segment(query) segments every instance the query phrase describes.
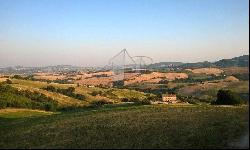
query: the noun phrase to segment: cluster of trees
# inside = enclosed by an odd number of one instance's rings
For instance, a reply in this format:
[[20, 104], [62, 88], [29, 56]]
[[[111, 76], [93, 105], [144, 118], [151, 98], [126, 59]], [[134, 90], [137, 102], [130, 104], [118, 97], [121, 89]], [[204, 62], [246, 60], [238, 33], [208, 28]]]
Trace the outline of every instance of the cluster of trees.
[[150, 95], [150, 93], [155, 95], [159, 98], [163, 97], [162, 96], [162, 94], [170, 93], [173, 94], [177, 93], [178, 88], [179, 88], [181, 87], [170, 88], [166, 87], [152, 88], [142, 88], [144, 89], [136, 87], [131, 88], [131, 87], [129, 88], [140, 92], [149, 93]]
[[219, 105], [236, 105], [243, 104], [244, 102], [240, 96], [236, 93], [230, 90], [228, 90], [222, 89], [218, 91], [217, 96], [217, 100], [213, 102], [212, 103], [212, 104]]
[[249, 73], [245, 73], [241, 74], [234, 74], [232, 75], [240, 80], [247, 81], [249, 80]]
[[23, 108], [40, 109], [50, 111], [54, 111], [57, 109], [58, 103], [51, 98], [41, 93], [34, 91], [36, 92], [27, 91], [29, 90], [21, 91], [20, 91], [14, 88], [9, 85], [5, 84], [1, 84], [0, 87], [0, 108], [12, 107], [19, 108]]
[[131, 97], [133, 98], [122, 98], [121, 101], [124, 102], [134, 102], [136, 104], [147, 105], [151, 104], [151, 99], [150, 98], [146, 98], [142, 100], [140, 100], [137, 98], [135, 97]]
[[172, 82], [179, 83], [194, 83], [208, 81], [216, 80], [220, 80], [225, 78], [226, 77], [222, 75], [218, 76], [212, 75], [208, 75], [210, 76], [202, 77], [201, 78], [189, 76], [188, 78], [184, 79], [177, 79]]
[[123, 88], [124, 84], [124, 81], [123, 80], [119, 80], [117, 81], [113, 81], [113, 87], [119, 88]]
[[91, 108], [101, 107], [102, 106], [106, 104], [112, 104], [112, 102], [109, 102], [103, 99], [100, 100], [92, 101], [89, 106]]
[[91, 91], [93, 92], [89, 93], [90, 95], [95, 96], [99, 95], [103, 95], [103, 92], [101, 91]]
[[201, 102], [197, 97], [191, 96], [187, 96], [179, 94], [177, 94], [177, 99], [178, 99], [184, 102], [188, 102], [190, 104], [199, 104]]
[[154, 101], [158, 99], [156, 95], [151, 94], [147, 93], [146, 96], [146, 98], [142, 100], [138, 99], [140, 98], [134, 97], [124, 98], [120, 98], [116, 95], [113, 93], [111, 92], [114, 90], [110, 90], [106, 91], [94, 91], [90, 93], [89, 94], [93, 96], [99, 95], [102, 96], [107, 97], [111, 99], [119, 99], [123, 102], [133, 102], [137, 104], [150, 104], [150, 101]]
[[86, 98], [84, 95], [80, 94], [74, 93], [75, 89], [74, 87], [70, 87], [66, 89], [57, 88], [53, 86], [49, 85], [51, 86], [49, 86], [42, 88], [42, 89], [52, 92], [56, 92], [70, 97], [80, 100], [85, 100]]

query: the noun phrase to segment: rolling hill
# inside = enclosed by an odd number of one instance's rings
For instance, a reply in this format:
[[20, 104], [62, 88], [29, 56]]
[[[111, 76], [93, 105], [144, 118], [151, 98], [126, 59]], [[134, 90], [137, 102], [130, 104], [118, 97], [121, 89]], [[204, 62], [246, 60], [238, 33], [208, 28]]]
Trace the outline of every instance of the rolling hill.
[[208, 61], [192, 63], [172, 62], [162, 62], [153, 64], [149, 66], [149, 68], [156, 69], [165, 68], [163, 67], [172, 68], [177, 68], [175, 67], [181, 68], [185, 68], [183, 69], [190, 68], [198, 68], [215, 67], [249, 67], [249, 55], [244, 55], [242, 56], [236, 57], [229, 59], [224, 59], [214, 62], [208, 62]]

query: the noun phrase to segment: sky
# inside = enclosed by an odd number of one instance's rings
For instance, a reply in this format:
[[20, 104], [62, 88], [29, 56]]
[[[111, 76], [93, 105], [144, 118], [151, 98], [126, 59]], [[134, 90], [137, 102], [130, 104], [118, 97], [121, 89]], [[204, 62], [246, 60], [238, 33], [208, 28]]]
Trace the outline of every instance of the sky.
[[108, 64], [108, 60], [123, 49], [126, 48], [131, 56], [141, 55], [153, 58], [154, 62], [172, 61], [185, 62], [214, 61], [225, 58], [231, 58], [249, 53], [249, 0], [0, 0], [0, 67], [20, 65], [25, 66], [69, 65], [84, 66], [103, 66]]

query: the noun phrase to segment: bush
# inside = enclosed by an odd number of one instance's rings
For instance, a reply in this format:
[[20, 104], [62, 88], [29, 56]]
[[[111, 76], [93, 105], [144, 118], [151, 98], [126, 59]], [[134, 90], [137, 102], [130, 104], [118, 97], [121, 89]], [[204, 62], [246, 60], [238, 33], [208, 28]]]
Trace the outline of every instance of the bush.
[[99, 94], [101, 95], [102, 93], [102, 91], [94, 91], [90, 93], [90, 95], [95, 96]]
[[147, 98], [145, 99], [141, 101], [140, 100], [140, 104], [145, 105], [150, 105], [151, 104], [151, 100]]
[[122, 80], [118, 80], [120, 81], [114, 81], [113, 83], [113, 87], [122, 88], [124, 85], [124, 81]]
[[90, 103], [90, 107], [100, 107], [106, 104], [110, 104], [110, 102], [108, 102], [105, 100], [97, 100], [99, 101], [94, 101]]
[[23, 79], [23, 77], [19, 75], [15, 75], [11, 78], [19, 79]]
[[0, 97], [0, 109], [6, 108], [7, 106], [7, 102], [6, 101], [2, 101]]
[[56, 88], [50, 85], [51, 86], [49, 86], [42, 88], [42, 89], [52, 92], [56, 92], [70, 97], [80, 100], [85, 100], [86, 97], [84, 95], [80, 94], [78, 94], [74, 93], [75, 89], [74, 87], [70, 87], [66, 89], [64, 89]]
[[124, 102], [129, 102], [129, 99], [127, 98], [122, 98], [121, 101]]
[[50, 85], [50, 86], [45, 87], [47, 88], [42, 88], [48, 91], [55, 92], [56, 92], [56, 88], [55, 87]]
[[243, 102], [243, 101], [240, 96], [230, 90], [224, 90], [222, 89], [218, 91], [217, 96], [217, 100], [212, 103], [212, 104], [223, 105], [235, 105], [242, 104]]
[[44, 109], [47, 111], [55, 111], [57, 107], [57, 103], [45, 103], [44, 105]]
[[159, 98], [155, 95], [146, 93], [148, 94], [146, 94], [147, 98], [146, 97], [147, 101], [157, 101], [158, 99]]
[[7, 84], [12, 84], [12, 81], [8, 79], [6, 81]]

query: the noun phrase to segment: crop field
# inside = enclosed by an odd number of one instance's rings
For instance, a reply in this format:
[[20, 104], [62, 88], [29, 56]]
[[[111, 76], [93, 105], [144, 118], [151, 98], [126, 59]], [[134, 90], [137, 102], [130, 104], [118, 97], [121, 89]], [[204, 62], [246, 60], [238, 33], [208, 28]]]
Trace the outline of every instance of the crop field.
[[7, 78], [3, 77], [0, 76], [0, 82], [2, 82], [6, 81]]
[[211, 74], [218, 75], [224, 72], [223, 71], [223, 70], [216, 68], [200, 68], [196, 69], [192, 69], [194, 70], [190, 69], [185, 69], [187, 70], [197, 74], [204, 74], [202, 73], [207, 74]]
[[81, 111], [53, 113], [47, 114], [47, 113], [25, 110], [20, 110], [19, 115], [16, 115], [19, 110], [11, 111], [0, 111], [0, 148], [245, 148], [249, 143], [244, 140], [248, 133], [249, 119], [249, 106], [243, 106], [235, 107], [230, 106], [226, 107], [187, 105], [172, 105], [168, 106], [158, 105], [153, 105], [149, 106], [137, 106], [109, 108], [105, 108]]
[[222, 68], [222, 69], [225, 73], [227, 75], [240, 74], [249, 73], [249, 67], [228, 67], [226, 68]]
[[144, 82], [153, 83], [157, 83], [163, 79], [165, 79], [169, 81], [171, 81], [177, 79], [184, 79], [188, 78], [188, 75], [185, 73], [163, 73], [157, 72], [153, 72], [149, 74], [143, 74], [139, 76], [137, 76], [130, 78], [126, 79], [125, 83], [126, 85], [138, 83], [146, 83]]

